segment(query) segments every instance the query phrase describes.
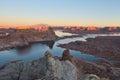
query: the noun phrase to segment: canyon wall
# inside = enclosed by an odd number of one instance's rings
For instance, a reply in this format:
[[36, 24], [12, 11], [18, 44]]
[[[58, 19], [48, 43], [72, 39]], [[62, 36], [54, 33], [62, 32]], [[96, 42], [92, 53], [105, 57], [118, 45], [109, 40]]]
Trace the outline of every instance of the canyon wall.
[[17, 29], [14, 34], [9, 34], [11, 35], [7, 36], [4, 38], [0, 40], [0, 50], [12, 48], [18, 46], [30, 45], [28, 44], [32, 42], [48, 41], [55, 41], [57, 37], [54, 32], [53, 29], [49, 27], [49, 28], [43, 31], [39, 31], [34, 29], [18, 29], [20, 30]]

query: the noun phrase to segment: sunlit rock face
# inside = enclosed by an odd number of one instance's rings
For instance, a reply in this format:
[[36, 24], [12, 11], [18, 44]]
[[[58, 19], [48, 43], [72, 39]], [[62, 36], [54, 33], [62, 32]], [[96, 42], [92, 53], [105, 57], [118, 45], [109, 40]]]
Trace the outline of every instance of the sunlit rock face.
[[90, 27], [87, 27], [88, 32], [89, 31], [97, 30], [99, 29], [93, 26], [88, 26]]
[[24, 29], [30, 29], [30, 26], [18, 26], [15, 28], [19, 30]]
[[107, 33], [107, 34], [112, 32], [113, 33], [120, 32], [120, 27], [118, 26], [113, 26], [103, 27], [89, 26], [62, 26], [63, 28], [60, 27], [55, 29], [62, 30], [65, 32], [73, 33], [78, 34], [83, 34], [81, 35], [88, 34], [103, 34]]
[[8, 29], [13, 27], [11, 26], [1, 26], [0, 24], [0, 29]]
[[116, 31], [120, 29], [119, 27], [114, 27], [116, 26], [112, 27], [108, 27], [108, 29], [107, 27], [108, 31]]
[[35, 25], [31, 26], [31, 27], [40, 32], [45, 31], [47, 31], [49, 29], [50, 25], [44, 24], [37, 24], [39, 25]]
[[48, 30], [50, 26], [46, 24], [40, 24], [36, 25], [26, 26], [16, 26], [17, 31], [18, 30], [27, 29], [34, 29], [38, 31], [47, 31]]

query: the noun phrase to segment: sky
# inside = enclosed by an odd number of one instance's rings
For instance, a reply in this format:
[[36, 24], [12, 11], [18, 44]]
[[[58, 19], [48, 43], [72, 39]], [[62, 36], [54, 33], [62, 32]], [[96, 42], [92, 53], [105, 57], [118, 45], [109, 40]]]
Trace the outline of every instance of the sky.
[[0, 25], [24, 25], [43, 24], [47, 24], [55, 26], [120, 26], [120, 0], [0, 0]]

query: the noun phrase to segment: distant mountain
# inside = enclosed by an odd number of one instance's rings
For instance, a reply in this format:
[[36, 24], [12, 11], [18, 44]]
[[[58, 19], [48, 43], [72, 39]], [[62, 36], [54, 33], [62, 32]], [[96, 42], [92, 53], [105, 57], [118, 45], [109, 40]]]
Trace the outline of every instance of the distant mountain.
[[4, 26], [0, 25], [0, 28], [5, 28], [5, 29], [13, 27], [11, 26]]
[[80, 34], [85, 33], [95, 33], [93, 34], [98, 33], [103, 33], [116, 32], [120, 32], [120, 26], [116, 26], [102, 27], [88, 26], [87, 27], [83, 26], [63, 26], [59, 27], [54, 27], [54, 30], [63, 30], [65, 32], [78, 33]]
[[35, 25], [30, 26], [32, 27], [50, 27], [50, 25], [46, 24], [39, 24]]
[[44, 31], [48, 30], [48, 28], [52, 26], [45, 24], [38, 24], [36, 25], [32, 25], [31, 28], [32, 28], [39, 31]]
[[0, 25], [0, 28], [10, 28], [23, 29], [36, 28], [41, 27], [50, 27], [50, 25], [46, 24], [37, 24], [35, 25], [27, 25], [15, 26], [6, 26]]

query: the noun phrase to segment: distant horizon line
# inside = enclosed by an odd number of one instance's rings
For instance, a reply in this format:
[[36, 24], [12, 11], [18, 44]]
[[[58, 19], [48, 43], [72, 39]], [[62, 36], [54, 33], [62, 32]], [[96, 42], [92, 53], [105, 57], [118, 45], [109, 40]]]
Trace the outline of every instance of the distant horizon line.
[[8, 28], [13, 27], [18, 27], [22, 26], [20, 27], [27, 26], [31, 26], [44, 25], [52, 27], [120, 27], [120, 25], [113, 25], [115, 26], [111, 25], [112, 26], [108, 25], [103, 26], [89, 25], [54, 25], [44, 24], [40, 23], [42, 24], [13, 24], [7, 25], [9, 24], [5, 25], [0, 25], [0, 29], [2, 27], [10, 27]]

